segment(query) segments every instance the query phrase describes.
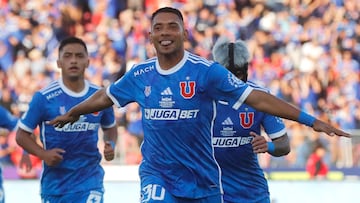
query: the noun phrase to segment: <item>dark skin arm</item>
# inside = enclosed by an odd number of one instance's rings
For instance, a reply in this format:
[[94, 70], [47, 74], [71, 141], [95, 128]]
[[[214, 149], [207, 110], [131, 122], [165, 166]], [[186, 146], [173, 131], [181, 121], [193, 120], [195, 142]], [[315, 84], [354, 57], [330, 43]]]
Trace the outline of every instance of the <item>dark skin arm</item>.
[[100, 111], [113, 105], [113, 103], [109, 97], [107, 96], [106, 91], [105, 89], [101, 89], [96, 92], [90, 97], [86, 100], [77, 105], [68, 111], [66, 114], [59, 116], [52, 120], [47, 123], [56, 127], [62, 127], [66, 124], [69, 123], [73, 123], [77, 121], [81, 115], [87, 114], [95, 112]]
[[[263, 92], [264, 91], [253, 90], [250, 94], [245, 101], [245, 103], [253, 107], [258, 110], [283, 118], [295, 121], [297, 121], [299, 115], [301, 111], [299, 109], [292, 105], [270, 94]], [[315, 131], [319, 132], [323, 132], [329, 135], [329, 136], [333, 136], [337, 135], [338, 136], [351, 137], [351, 135], [324, 122], [318, 119], [316, 119], [312, 127]]]
[[106, 161], [110, 161], [114, 159], [115, 155], [115, 153], [114, 149], [111, 144], [111, 140], [114, 143], [118, 142], [117, 141], [117, 128], [115, 125], [114, 127], [105, 129], [106, 128], [103, 128], [104, 138], [105, 140], [104, 155]]
[[254, 138], [252, 142], [253, 149], [255, 153], [263, 153], [267, 152], [273, 156], [278, 157], [287, 155], [290, 151], [290, 143], [287, 134], [282, 135], [282, 136], [275, 139], [272, 139], [273, 144], [275, 145], [275, 149], [274, 152], [270, 152], [268, 151], [268, 147], [267, 140], [262, 136], [255, 134], [257, 133], [251, 132], [250, 131], [250, 136], [251, 134]]
[[[258, 110], [283, 118], [295, 121], [297, 121], [299, 115], [301, 111], [297, 108], [290, 104], [270, 94], [257, 90], [253, 90], [249, 95], [245, 101], [245, 103], [253, 107]], [[74, 107], [68, 112], [64, 115], [56, 117], [55, 119], [49, 122], [49, 124], [58, 127], [63, 127], [67, 123], [73, 123], [78, 120], [80, 115], [86, 114], [102, 110], [113, 105], [113, 103], [110, 98], [106, 95], [105, 89], [101, 89], [88, 99]], [[328, 124], [320, 120], [316, 119], [312, 127], [315, 131], [319, 132], [323, 132], [331, 136], [338, 136], [351, 137], [349, 133], [347, 133]]]

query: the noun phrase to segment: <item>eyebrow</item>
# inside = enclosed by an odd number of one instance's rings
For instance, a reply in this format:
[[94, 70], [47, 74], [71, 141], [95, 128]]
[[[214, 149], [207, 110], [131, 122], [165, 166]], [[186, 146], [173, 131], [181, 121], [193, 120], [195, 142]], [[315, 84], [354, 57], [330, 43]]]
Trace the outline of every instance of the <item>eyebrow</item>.
[[80, 55], [84, 55], [87, 53], [81, 52], [76, 52], [67, 51], [63, 52], [64, 56], [66, 54], [71, 54]]
[[181, 28], [182, 28], [182, 24], [176, 21], [171, 21], [167, 22], [158, 22], [153, 24], [152, 27], [152, 28], [156, 26], [165, 25], [177, 25]]

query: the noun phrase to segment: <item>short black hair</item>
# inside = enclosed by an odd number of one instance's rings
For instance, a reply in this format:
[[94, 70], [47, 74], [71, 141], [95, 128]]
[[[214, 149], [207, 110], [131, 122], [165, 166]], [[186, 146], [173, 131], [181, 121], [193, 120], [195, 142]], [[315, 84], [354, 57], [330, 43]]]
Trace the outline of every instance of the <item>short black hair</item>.
[[88, 50], [86, 45], [84, 41], [81, 39], [77, 37], [71, 36], [72, 37], [68, 37], [64, 39], [60, 42], [59, 49], [59, 55], [60, 53], [64, 47], [65, 46], [69, 44], [79, 44], [83, 46], [87, 54], [88, 52]]
[[182, 13], [178, 9], [170, 7], [163, 7], [157, 10], [152, 14], [151, 21], [153, 21], [157, 14], [162, 13], [172, 13], [176, 15], [180, 18], [183, 23], [183, 20], [184, 22]]

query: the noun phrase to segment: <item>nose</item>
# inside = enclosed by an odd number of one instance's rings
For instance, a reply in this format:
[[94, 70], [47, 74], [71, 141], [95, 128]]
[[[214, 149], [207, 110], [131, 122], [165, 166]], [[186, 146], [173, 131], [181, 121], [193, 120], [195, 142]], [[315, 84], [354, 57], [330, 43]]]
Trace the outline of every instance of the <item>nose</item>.
[[73, 64], [77, 63], [77, 61], [76, 56], [72, 56], [70, 59], [70, 63]]

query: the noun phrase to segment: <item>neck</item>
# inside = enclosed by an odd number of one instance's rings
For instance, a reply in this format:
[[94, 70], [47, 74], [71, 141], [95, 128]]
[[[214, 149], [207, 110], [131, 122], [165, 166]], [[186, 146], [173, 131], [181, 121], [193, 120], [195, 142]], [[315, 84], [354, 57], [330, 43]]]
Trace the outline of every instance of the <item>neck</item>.
[[169, 70], [170, 69], [176, 65], [183, 59], [185, 52], [183, 49], [180, 53], [180, 51], [175, 53], [167, 54], [159, 54], [158, 57], [158, 61], [161, 69], [165, 70]]
[[85, 82], [84, 78], [72, 79], [67, 78], [69, 79], [62, 78], [64, 79], [62, 79], [65, 86], [69, 89], [74, 92], [80, 92], [84, 89], [85, 85]]

